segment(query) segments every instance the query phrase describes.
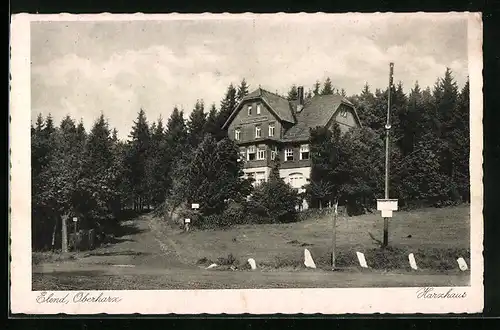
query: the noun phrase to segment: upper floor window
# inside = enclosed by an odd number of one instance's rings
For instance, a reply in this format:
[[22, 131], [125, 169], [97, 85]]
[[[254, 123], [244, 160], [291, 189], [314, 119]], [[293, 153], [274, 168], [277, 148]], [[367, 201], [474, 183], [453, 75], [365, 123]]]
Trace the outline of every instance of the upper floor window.
[[347, 110], [345, 109], [341, 109], [340, 114], [342, 117], [346, 118], [347, 116]]
[[244, 161], [246, 157], [245, 158], [246, 152], [243, 148], [241, 151], [240, 149], [240, 156], [238, 161]]
[[260, 138], [261, 136], [261, 128], [260, 126], [256, 126], [255, 129], [255, 138]]
[[271, 160], [275, 160], [278, 154], [278, 152], [277, 147], [274, 147], [271, 151]]
[[269, 129], [269, 133], [268, 131], [270, 137], [273, 137], [275, 133], [275, 125], [274, 123], [270, 123], [268, 129]]
[[236, 130], [235, 128], [235, 133], [234, 133], [235, 135], [234, 136], [235, 140], [240, 140], [241, 131], [238, 127]]
[[292, 148], [289, 148], [285, 149], [285, 161], [293, 161], [294, 157], [293, 159], [293, 150]]
[[309, 159], [310, 155], [309, 145], [305, 144], [300, 146], [300, 160], [305, 160]]
[[252, 115], [252, 107], [250, 104], [247, 108], [248, 114], [248, 116]]
[[247, 160], [250, 161], [255, 160], [256, 158], [256, 150], [255, 146], [249, 146], [247, 150]]
[[265, 147], [261, 147], [258, 149], [257, 158], [259, 160], [265, 160], [266, 158], [266, 149]]
[[256, 113], [258, 115], [262, 114], [261, 113], [261, 105], [259, 104], [257, 104]]

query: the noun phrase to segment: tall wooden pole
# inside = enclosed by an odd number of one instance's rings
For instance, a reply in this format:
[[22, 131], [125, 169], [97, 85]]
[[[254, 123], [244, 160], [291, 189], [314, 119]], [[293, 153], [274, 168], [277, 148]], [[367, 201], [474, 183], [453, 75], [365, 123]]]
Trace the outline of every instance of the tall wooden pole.
[[68, 241], [67, 222], [68, 216], [66, 215], [62, 215], [61, 220], [62, 218], [62, 227], [61, 232], [62, 238], [62, 244], [61, 249], [62, 247], [62, 253], [67, 253], [68, 251]]
[[332, 270], [335, 270], [336, 268], [336, 226], [338, 210], [338, 201], [335, 201], [334, 208], [333, 220], [332, 235]]
[[[394, 63], [390, 62], [390, 67], [389, 78], [388, 95], [387, 116], [387, 120], [385, 128], [386, 132], [385, 147], [385, 199], [389, 199], [389, 165], [390, 165], [389, 161], [390, 149], [389, 145], [390, 139], [390, 131], [391, 127], [390, 122], [391, 98], [391, 91], [393, 83], [393, 75]], [[389, 218], [385, 217], [384, 218], [383, 247], [388, 247], [388, 224]]]

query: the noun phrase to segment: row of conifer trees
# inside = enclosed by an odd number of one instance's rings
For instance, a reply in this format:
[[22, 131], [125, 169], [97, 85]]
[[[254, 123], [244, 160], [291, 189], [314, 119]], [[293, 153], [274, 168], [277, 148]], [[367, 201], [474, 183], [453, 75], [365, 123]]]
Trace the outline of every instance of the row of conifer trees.
[[[277, 179], [254, 190], [249, 182], [241, 178], [242, 170], [238, 149], [221, 128], [236, 105], [250, 90], [244, 79], [238, 86], [229, 85], [218, 109], [214, 103], [207, 110], [202, 100], [197, 101], [189, 116], [175, 107], [164, 124], [162, 117], [150, 122], [144, 110], [140, 110], [127, 140], [119, 140], [117, 130], [111, 127], [103, 113], [97, 118], [87, 133], [82, 122], [67, 116], [59, 123], [54, 123], [52, 115], [39, 116], [31, 128], [32, 150], [32, 235], [34, 249], [49, 248], [54, 242], [55, 233], [59, 232], [60, 217], [66, 215], [79, 216], [81, 228], [112, 230], [125, 211], [131, 209], [138, 212], [167, 205], [171, 209], [190, 202], [201, 203], [201, 215], [215, 223], [229, 224], [221, 218], [234, 218], [234, 209], [230, 202], [239, 204], [238, 214], [248, 213], [245, 208], [255, 209], [260, 221], [289, 221], [294, 209], [297, 195]], [[459, 90], [450, 70], [446, 70], [444, 77], [438, 79], [434, 87], [422, 89], [417, 83], [406, 93], [400, 83], [392, 89], [393, 146], [391, 154], [392, 171], [391, 182], [391, 197], [398, 198], [405, 204], [418, 203], [440, 206], [469, 200], [468, 152], [469, 140], [469, 97], [468, 82]], [[333, 198], [339, 198], [355, 205], [369, 206], [383, 191], [383, 141], [387, 96], [387, 90], [376, 89], [373, 93], [367, 83], [361, 93], [347, 97], [357, 107], [363, 128], [341, 136], [337, 131], [313, 130], [310, 140], [313, 164], [311, 179], [306, 196], [312, 205], [322, 205]], [[305, 96], [337, 93], [346, 94], [343, 89], [337, 90], [329, 78], [321, 84], [317, 82]], [[297, 96], [296, 86], [292, 86], [285, 97], [292, 99]], [[281, 191], [285, 198], [276, 198], [276, 191]], [[249, 194], [256, 196], [252, 202], [246, 201]]]

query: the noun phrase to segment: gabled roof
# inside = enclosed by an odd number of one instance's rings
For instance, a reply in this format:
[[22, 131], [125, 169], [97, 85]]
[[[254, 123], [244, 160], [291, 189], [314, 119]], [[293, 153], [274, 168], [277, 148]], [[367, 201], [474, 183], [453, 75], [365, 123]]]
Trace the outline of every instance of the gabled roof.
[[305, 140], [309, 138], [309, 134], [310, 128], [314, 128], [319, 126], [323, 127], [327, 125], [330, 120], [337, 112], [341, 104], [345, 104], [353, 109], [354, 115], [359, 125], [361, 125], [360, 121], [353, 104], [344, 97], [338, 94], [331, 95], [317, 95], [306, 101], [302, 110], [296, 113], [297, 124], [286, 131], [282, 139], [286, 141], [301, 140]]
[[289, 101], [285, 98], [277, 94], [270, 92], [259, 87], [259, 88], [245, 96], [238, 104], [233, 111], [225, 123], [224, 122], [223, 128], [227, 127], [237, 114], [241, 108], [242, 104], [249, 100], [258, 99], [262, 100], [270, 109], [280, 120], [285, 121], [292, 123], [296, 123]]

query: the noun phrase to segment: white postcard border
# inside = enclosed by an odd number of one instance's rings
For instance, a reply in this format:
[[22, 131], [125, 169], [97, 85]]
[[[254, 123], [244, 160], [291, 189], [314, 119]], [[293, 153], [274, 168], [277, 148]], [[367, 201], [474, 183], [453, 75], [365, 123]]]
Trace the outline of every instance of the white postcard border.
[[[482, 112], [482, 22], [480, 13], [468, 13], [468, 59], [471, 113], [470, 119], [471, 137], [470, 162], [471, 196], [471, 287], [452, 287], [455, 292], [466, 292], [466, 297], [458, 299], [427, 299], [417, 298], [417, 288], [369, 288], [222, 290], [85, 291], [97, 297], [100, 293], [121, 298], [120, 302], [106, 303], [86, 303], [52, 304], [36, 303], [40, 292], [32, 291], [31, 239], [30, 112], [30, 21], [65, 20], [93, 21], [98, 20], [192, 19], [192, 15], [182, 14], [160, 15], [146, 15], [142, 14], [126, 15], [101, 14], [97, 15], [38, 15], [18, 14], [11, 18], [11, 81], [10, 128], [9, 132], [11, 173], [10, 190], [10, 250], [11, 256], [10, 281], [11, 313], [42, 314], [92, 314], [96, 313], [123, 314], [139, 313], [144, 314], [196, 314], [200, 313], [217, 314], [221, 313], [234, 314], [246, 313], [257, 314], [269, 314], [322, 313], [326, 314], [351, 313], [466, 313], [482, 312], [483, 307], [483, 227]], [[251, 19], [255, 14], [199, 14], [195, 19]], [[304, 14], [282, 14], [266, 15], [278, 19], [293, 17], [297, 19], [311, 19]], [[315, 19], [327, 19], [328, 14], [317, 13]], [[465, 15], [462, 13], [424, 14], [427, 15]], [[437, 291], [445, 292], [450, 288], [433, 288]], [[67, 292], [71, 300], [78, 292]], [[367, 15], [354, 13], [342, 15]], [[66, 292], [58, 292], [59, 297]]]

